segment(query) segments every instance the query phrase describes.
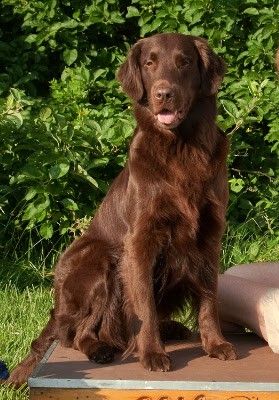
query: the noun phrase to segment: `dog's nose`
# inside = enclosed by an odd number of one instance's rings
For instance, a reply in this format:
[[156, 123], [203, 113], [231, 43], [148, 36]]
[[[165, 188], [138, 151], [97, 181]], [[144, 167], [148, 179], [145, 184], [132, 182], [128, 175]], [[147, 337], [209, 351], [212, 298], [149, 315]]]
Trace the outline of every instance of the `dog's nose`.
[[166, 101], [173, 97], [173, 92], [171, 88], [169, 87], [160, 87], [155, 91], [155, 95], [156, 99], [162, 101]]

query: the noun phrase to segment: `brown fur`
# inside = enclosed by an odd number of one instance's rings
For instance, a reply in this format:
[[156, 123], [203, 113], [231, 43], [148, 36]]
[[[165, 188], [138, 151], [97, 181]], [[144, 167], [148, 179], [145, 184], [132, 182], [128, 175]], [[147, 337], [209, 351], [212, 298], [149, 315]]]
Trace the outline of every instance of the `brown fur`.
[[[85, 353], [89, 359], [99, 362], [111, 361], [116, 348], [127, 354], [137, 349], [142, 366], [151, 370], [169, 370], [170, 360], [164, 349], [160, 333], [174, 332], [174, 336], [187, 336], [187, 332], [181, 325], [170, 322], [171, 314], [183, 306], [188, 299], [192, 299], [197, 308], [202, 344], [208, 355], [222, 359], [235, 359], [235, 352], [231, 344], [225, 341], [220, 332], [216, 300], [217, 279], [221, 238], [225, 224], [225, 215], [228, 197], [226, 167], [228, 144], [226, 137], [216, 128], [216, 93], [223, 77], [225, 68], [221, 59], [212, 52], [204, 39], [178, 34], [160, 34], [141, 40], [133, 46], [125, 63], [120, 67], [118, 78], [127, 94], [134, 100], [134, 108], [137, 125], [130, 147], [128, 163], [115, 180], [85, 234], [76, 240], [61, 256], [56, 269], [55, 280], [55, 305], [49, 323], [38, 339], [33, 342], [30, 355], [13, 372], [9, 381], [17, 385], [24, 382], [53, 339], [58, 338], [64, 346], [74, 347]], [[176, 119], [172, 126], [159, 122], [157, 114], [164, 111], [176, 112]]]

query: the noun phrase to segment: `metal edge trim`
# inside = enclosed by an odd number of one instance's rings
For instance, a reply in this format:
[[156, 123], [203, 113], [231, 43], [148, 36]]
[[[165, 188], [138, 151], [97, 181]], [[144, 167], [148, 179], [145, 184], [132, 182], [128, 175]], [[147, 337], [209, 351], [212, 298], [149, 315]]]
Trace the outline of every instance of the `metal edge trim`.
[[28, 380], [28, 386], [29, 384], [29, 380], [32, 379], [36, 379], [35, 377], [49, 358], [56, 347], [59, 341], [55, 340], [48, 349], [41, 360], [37, 365], [33, 371], [31, 375]]
[[279, 383], [253, 382], [222, 382], [190, 381], [148, 381], [126, 380], [103, 380], [81, 379], [65, 379], [39, 378], [29, 377], [29, 384], [30, 388], [40, 388], [89, 389], [110, 389], [137, 390], [141, 389], [160, 390], [207, 390], [230, 391], [240, 391], [255, 392], [259, 391], [266, 392], [279, 392]]

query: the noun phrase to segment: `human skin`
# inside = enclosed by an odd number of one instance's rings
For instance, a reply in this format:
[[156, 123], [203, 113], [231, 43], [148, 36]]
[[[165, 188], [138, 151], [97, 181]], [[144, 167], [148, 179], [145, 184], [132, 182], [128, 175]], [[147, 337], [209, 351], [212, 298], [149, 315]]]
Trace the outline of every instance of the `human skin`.
[[222, 331], [231, 331], [235, 332], [239, 327], [246, 327], [252, 330], [267, 341], [272, 349], [277, 352], [279, 348], [279, 328], [277, 320], [279, 308], [279, 263], [273, 263], [268, 262], [264, 263], [246, 264], [232, 267], [223, 274], [219, 275], [218, 286], [218, 302]]

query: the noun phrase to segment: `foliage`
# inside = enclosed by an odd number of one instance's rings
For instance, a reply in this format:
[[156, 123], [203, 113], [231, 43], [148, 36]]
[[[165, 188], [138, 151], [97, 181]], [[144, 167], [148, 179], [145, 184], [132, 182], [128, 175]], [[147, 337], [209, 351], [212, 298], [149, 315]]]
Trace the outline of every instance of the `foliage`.
[[249, 215], [263, 231], [275, 235], [278, 194], [276, 171], [279, 148], [278, 126], [279, 90], [274, 67], [274, 55], [278, 44], [279, 3], [274, 0], [220, 0], [175, 0], [169, 3], [159, 0], [103, 1], [49, 0], [28, 2], [24, 0], [3, 0], [0, 4], [0, 147], [0, 213], [1, 232], [0, 243], [6, 254], [27, 252], [30, 244], [42, 243], [46, 253], [80, 229], [75, 221], [91, 214], [96, 208], [112, 179], [118, 172], [125, 161], [127, 146], [134, 124], [129, 108], [129, 102], [121, 92], [115, 78], [115, 72], [124, 58], [129, 46], [140, 37], [158, 32], [177, 31], [206, 37], [217, 53], [223, 56], [228, 65], [228, 71], [219, 98], [220, 113], [219, 124], [231, 138], [230, 175], [231, 199], [228, 218], [233, 225], [241, 224]]

